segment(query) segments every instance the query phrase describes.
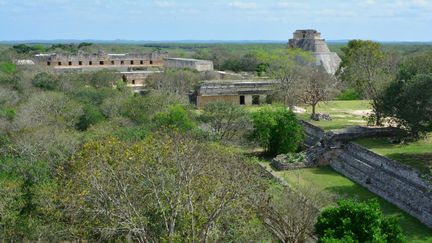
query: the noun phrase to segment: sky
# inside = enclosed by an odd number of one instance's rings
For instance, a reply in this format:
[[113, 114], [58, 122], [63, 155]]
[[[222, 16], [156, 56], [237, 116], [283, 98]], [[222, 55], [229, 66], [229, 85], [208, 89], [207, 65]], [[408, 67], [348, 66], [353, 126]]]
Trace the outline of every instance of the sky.
[[318, 29], [324, 38], [330, 40], [365, 39], [380, 41], [432, 41], [432, 0], [246, 0], [123, 0], [0, 0], [0, 40], [38, 40], [71, 39], [82, 40], [86, 39], [109, 40], [152, 40], [156, 41], [175, 40], [288, 40], [296, 29]]

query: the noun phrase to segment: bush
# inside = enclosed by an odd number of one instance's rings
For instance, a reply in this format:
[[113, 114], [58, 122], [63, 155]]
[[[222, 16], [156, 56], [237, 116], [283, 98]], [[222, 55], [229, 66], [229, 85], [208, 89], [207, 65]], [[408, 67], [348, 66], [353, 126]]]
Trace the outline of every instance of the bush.
[[56, 75], [44, 72], [40, 73], [38, 73], [32, 80], [33, 85], [36, 87], [46, 90], [54, 90], [58, 88], [59, 84], [59, 80], [57, 76]]
[[397, 222], [394, 218], [389, 218], [384, 216], [381, 211], [378, 203], [375, 199], [368, 202], [357, 202], [350, 200], [343, 200], [338, 202], [338, 207], [329, 208], [323, 211], [319, 217], [315, 227], [319, 238], [319, 242], [390, 242], [405, 242], [401, 229]]
[[8, 74], [12, 74], [16, 72], [16, 65], [13, 63], [9, 61], [5, 62], [0, 62], [0, 72], [2, 72]]
[[357, 100], [361, 99], [361, 95], [354, 89], [347, 89], [343, 91], [342, 92], [340, 95], [338, 95], [336, 99], [339, 100]]
[[163, 128], [176, 129], [177, 129], [184, 132], [194, 129], [196, 126], [195, 122], [193, 121], [184, 106], [180, 105], [181, 104], [177, 104], [169, 107], [168, 111], [164, 112], [160, 112], [155, 115], [154, 120], [157, 125]]
[[251, 138], [257, 141], [259, 145], [267, 149], [268, 152], [273, 155], [284, 153], [296, 152], [302, 144], [304, 137], [303, 130], [294, 113], [284, 107], [278, 107], [273, 109], [268, 107], [252, 114], [252, 118], [254, 130], [252, 134]]
[[83, 108], [83, 114], [79, 119], [78, 123], [77, 124], [77, 128], [82, 131], [87, 130], [90, 126], [98, 123], [104, 120], [105, 118], [102, 113], [96, 106], [92, 105], [85, 105]]

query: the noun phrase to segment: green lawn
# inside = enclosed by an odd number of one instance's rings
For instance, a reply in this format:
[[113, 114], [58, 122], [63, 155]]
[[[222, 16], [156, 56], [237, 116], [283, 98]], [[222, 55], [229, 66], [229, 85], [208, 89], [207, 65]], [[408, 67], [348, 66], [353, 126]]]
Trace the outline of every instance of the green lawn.
[[332, 205], [340, 198], [348, 198], [360, 200], [377, 199], [379, 202], [383, 211], [387, 215], [396, 216], [400, 218], [400, 224], [407, 238], [408, 242], [432, 242], [432, 230], [428, 228], [415, 218], [405, 213], [394, 205], [389, 203], [383, 199], [370, 192], [366, 189], [336, 172], [329, 167], [321, 167], [319, 168], [304, 169], [291, 171], [275, 172], [280, 176], [284, 178], [289, 184], [294, 186], [299, 185], [308, 188], [314, 188], [329, 194], [333, 200], [329, 203]]
[[311, 110], [310, 106], [304, 108], [308, 111], [303, 114], [298, 114], [298, 117], [302, 119], [310, 122], [326, 130], [339, 129], [355, 125], [366, 125], [366, 121], [363, 117], [365, 111], [370, 109], [369, 106], [369, 101], [365, 100], [354, 100], [350, 101], [330, 101], [323, 103], [318, 104], [316, 111], [318, 113], [325, 113], [330, 114], [332, 121], [312, 121], [310, 118]]
[[355, 141], [357, 143], [377, 153], [413, 167], [424, 173], [432, 174], [432, 134], [430, 134], [428, 138], [416, 142], [405, 144], [392, 144], [388, 139], [384, 138], [375, 138], [359, 139]]

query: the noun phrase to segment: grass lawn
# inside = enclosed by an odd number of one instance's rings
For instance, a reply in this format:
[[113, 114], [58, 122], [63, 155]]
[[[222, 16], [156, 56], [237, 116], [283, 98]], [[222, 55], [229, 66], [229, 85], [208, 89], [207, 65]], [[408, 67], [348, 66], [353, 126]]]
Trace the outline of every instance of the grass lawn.
[[355, 141], [357, 143], [377, 153], [413, 167], [424, 173], [432, 174], [432, 134], [430, 134], [428, 138], [415, 142], [407, 144], [393, 144], [384, 138], [371, 138], [359, 139]]
[[312, 121], [310, 118], [311, 111], [311, 107], [302, 107], [306, 109], [306, 113], [302, 114], [298, 114], [298, 117], [302, 119], [310, 122], [326, 130], [339, 129], [355, 125], [366, 125], [366, 121], [363, 117], [365, 111], [370, 109], [369, 106], [369, 101], [365, 100], [353, 100], [351, 101], [330, 101], [323, 103], [318, 104], [316, 110], [317, 113], [326, 113], [330, 115], [332, 119], [331, 121]]
[[291, 186], [299, 185], [307, 188], [311, 187], [329, 194], [333, 200], [329, 206], [334, 204], [337, 200], [337, 198], [348, 198], [360, 200], [376, 199], [378, 200], [385, 215], [394, 216], [399, 217], [401, 226], [408, 241], [409, 242], [432, 242], [432, 230], [413, 217], [405, 213], [394, 205], [389, 203], [347, 178], [336, 172], [330, 167], [321, 167], [319, 168], [304, 169], [291, 171], [275, 172], [280, 176], [284, 178]]

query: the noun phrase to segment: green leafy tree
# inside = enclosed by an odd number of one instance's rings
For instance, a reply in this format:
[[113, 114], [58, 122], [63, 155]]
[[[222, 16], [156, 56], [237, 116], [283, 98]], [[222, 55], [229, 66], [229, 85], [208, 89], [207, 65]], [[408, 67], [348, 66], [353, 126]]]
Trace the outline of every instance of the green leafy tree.
[[260, 145], [265, 148], [270, 154], [275, 155], [283, 153], [296, 152], [302, 144], [304, 137], [303, 129], [293, 112], [283, 107], [270, 108], [266, 107], [252, 114], [253, 131], [251, 137], [254, 140]]
[[378, 107], [377, 98], [380, 93], [393, 78], [393, 73], [389, 64], [389, 57], [382, 49], [381, 44], [371, 41], [353, 40], [348, 43], [347, 47], [340, 48], [343, 52], [342, 61], [337, 75], [345, 82], [362, 94], [365, 99], [370, 99], [373, 112], [373, 114], [370, 118], [376, 125], [380, 125], [384, 116], [379, 112]]
[[177, 129], [183, 132], [189, 131], [195, 129], [196, 125], [194, 121], [191, 117], [191, 115], [185, 107], [179, 104], [170, 106], [166, 112], [160, 112], [156, 114], [153, 120], [157, 126], [164, 128]]
[[432, 73], [428, 74], [419, 74], [408, 80], [396, 80], [378, 97], [378, 110], [383, 114], [397, 123], [399, 127], [407, 130], [407, 134], [410, 138], [417, 139], [432, 131]]
[[384, 216], [381, 211], [377, 201], [361, 202], [357, 202], [350, 200], [343, 200], [338, 202], [338, 207], [329, 208], [324, 210], [319, 217], [315, 226], [320, 242], [388, 242], [390, 243], [405, 242], [403, 234], [397, 221], [393, 218], [389, 218]]

